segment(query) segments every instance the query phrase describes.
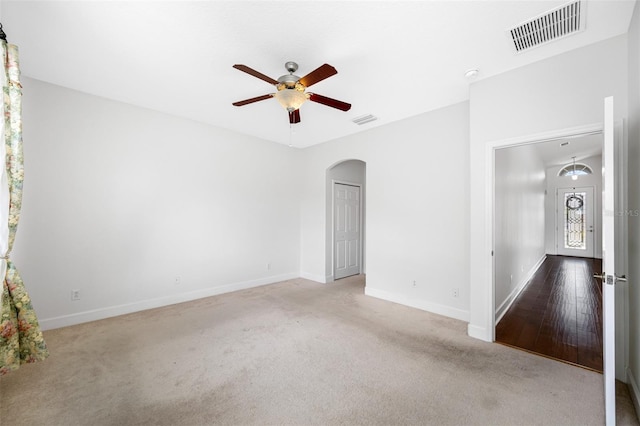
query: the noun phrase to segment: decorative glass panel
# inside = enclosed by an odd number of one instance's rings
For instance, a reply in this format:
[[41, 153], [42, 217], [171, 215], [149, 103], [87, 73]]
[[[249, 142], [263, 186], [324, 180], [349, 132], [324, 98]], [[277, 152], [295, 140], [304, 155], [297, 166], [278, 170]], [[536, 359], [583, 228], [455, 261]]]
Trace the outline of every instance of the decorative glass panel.
[[564, 207], [565, 215], [564, 240], [566, 249], [575, 249], [586, 250], [586, 225], [585, 208], [586, 192], [576, 192], [574, 193], [566, 193]]

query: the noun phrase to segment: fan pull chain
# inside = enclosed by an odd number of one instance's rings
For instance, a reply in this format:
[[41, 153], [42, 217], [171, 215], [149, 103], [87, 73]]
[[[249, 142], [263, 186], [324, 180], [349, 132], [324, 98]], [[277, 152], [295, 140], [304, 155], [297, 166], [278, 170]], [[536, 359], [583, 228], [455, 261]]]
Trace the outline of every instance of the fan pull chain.
[[289, 147], [292, 147], [293, 146], [292, 142], [293, 126], [291, 122], [290, 124], [290, 134]]

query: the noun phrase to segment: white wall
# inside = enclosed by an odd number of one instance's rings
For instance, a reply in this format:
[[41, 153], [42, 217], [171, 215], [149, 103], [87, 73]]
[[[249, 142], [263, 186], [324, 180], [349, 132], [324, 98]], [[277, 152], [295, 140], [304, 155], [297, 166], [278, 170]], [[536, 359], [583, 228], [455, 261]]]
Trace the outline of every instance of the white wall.
[[470, 217], [471, 238], [470, 243], [470, 275], [473, 280], [470, 284], [470, 335], [489, 341], [493, 339], [492, 311], [491, 204], [490, 190], [493, 165], [490, 153], [493, 146], [522, 138], [537, 137], [564, 129], [603, 123], [603, 98], [613, 95], [616, 100], [616, 117], [620, 119], [627, 116], [627, 36], [619, 36], [523, 67], [500, 75], [475, 82], [470, 87], [470, 208], [473, 213]]
[[594, 187], [594, 257], [602, 259], [602, 206], [601, 202], [602, 196], [602, 156], [599, 155], [579, 160], [579, 163], [587, 165], [590, 167], [593, 173], [590, 175], [581, 175], [577, 181], [573, 181], [570, 176], [558, 176], [559, 171], [566, 165], [554, 166], [547, 169], [547, 192], [545, 204], [546, 217], [545, 244], [547, 254], [557, 255], [556, 241], [556, 207], [557, 201], [556, 190], [559, 188], [567, 188], [576, 186], [585, 187]]
[[[24, 127], [26, 170], [23, 212], [13, 257], [23, 275], [44, 328], [51, 328], [178, 302], [302, 275], [320, 281], [326, 280], [326, 170], [344, 159], [361, 159], [367, 162], [367, 204], [368, 209], [367, 250], [369, 261], [377, 266], [368, 272], [368, 286], [376, 295], [462, 319], [468, 318], [468, 133], [468, 103], [463, 103], [302, 151], [63, 88], [24, 77]], [[70, 291], [80, 289], [81, 301], [70, 301]], [[447, 279], [435, 279], [435, 272], [447, 273]], [[433, 185], [446, 177], [447, 186]], [[453, 298], [453, 287], [459, 290], [459, 297]]]
[[[301, 203], [301, 269], [305, 277], [321, 281], [326, 280], [326, 224], [328, 219], [326, 204], [326, 170], [337, 162], [347, 159], [358, 159], [366, 162], [367, 198], [367, 293], [376, 296], [461, 319], [468, 319], [468, 243], [469, 239], [468, 216], [468, 103], [461, 103], [306, 149], [303, 153]], [[453, 288], [459, 288], [459, 297], [453, 297]]]
[[[628, 73], [629, 94], [628, 149], [628, 207], [630, 212], [640, 212], [640, 51], [640, 6], [636, 4], [628, 36], [628, 56], [629, 60]], [[631, 386], [632, 394], [637, 413], [640, 413], [640, 390], [638, 386], [640, 382], [640, 217], [631, 215], [628, 219], [629, 251], [628, 276], [629, 300], [628, 304], [629, 320], [629, 362], [628, 381]]]
[[[24, 77], [24, 125], [25, 173], [23, 213], [18, 231], [13, 258], [22, 274], [44, 328], [55, 327], [277, 281], [299, 276], [299, 192], [297, 182], [297, 151], [281, 145], [236, 134], [186, 120], [77, 92]], [[71, 289], [80, 289], [81, 300], [71, 302]]]
[[332, 208], [333, 204], [333, 182], [337, 181], [361, 185], [361, 199], [362, 207], [361, 218], [362, 222], [361, 237], [361, 273], [366, 273], [366, 171], [366, 164], [359, 160], [348, 160], [332, 166], [326, 173], [327, 177], [326, 182], [326, 217], [328, 218], [326, 229], [326, 245], [325, 274], [331, 282], [333, 279], [333, 239], [332, 218], [333, 212]]
[[495, 153], [495, 190], [494, 194], [495, 216], [494, 252], [495, 260], [495, 302], [496, 318], [501, 317], [545, 257], [544, 231], [545, 227], [545, 166], [533, 145], [521, 146], [499, 149]]

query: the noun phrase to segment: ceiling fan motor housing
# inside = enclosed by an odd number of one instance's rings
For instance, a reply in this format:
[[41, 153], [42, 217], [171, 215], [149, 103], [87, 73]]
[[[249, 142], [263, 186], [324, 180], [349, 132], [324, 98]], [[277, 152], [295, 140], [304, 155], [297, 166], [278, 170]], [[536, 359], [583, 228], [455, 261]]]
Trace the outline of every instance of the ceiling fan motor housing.
[[278, 90], [281, 90], [285, 88], [290, 89], [296, 89], [300, 91], [304, 91], [305, 87], [299, 83], [300, 77], [293, 74], [298, 68], [298, 64], [292, 61], [290, 61], [285, 63], [285, 67], [289, 73], [281, 76], [277, 79], [280, 84], [277, 85]]
[[[278, 90], [282, 90], [282, 88], [304, 90], [304, 86], [298, 82], [301, 78], [297, 76], [292, 74], [288, 74], [282, 76], [278, 78]], [[295, 87], [299, 85], [301, 87]]]

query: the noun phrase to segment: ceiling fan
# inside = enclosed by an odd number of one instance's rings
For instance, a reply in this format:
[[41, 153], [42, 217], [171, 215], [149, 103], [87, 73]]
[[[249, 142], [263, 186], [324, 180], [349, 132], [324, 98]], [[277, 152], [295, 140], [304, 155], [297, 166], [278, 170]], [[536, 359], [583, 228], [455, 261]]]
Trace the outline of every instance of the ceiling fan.
[[337, 70], [332, 66], [328, 64], [323, 65], [301, 78], [293, 74], [298, 68], [298, 64], [290, 61], [285, 63], [285, 67], [289, 73], [282, 76], [275, 80], [245, 65], [239, 64], [233, 65], [234, 68], [249, 74], [275, 86], [277, 90], [275, 93], [260, 96], [232, 103], [235, 106], [241, 106], [268, 99], [275, 97], [282, 106], [288, 111], [290, 124], [300, 123], [300, 116], [299, 107], [307, 100], [308, 100], [332, 107], [343, 111], [347, 111], [351, 108], [350, 104], [314, 93], [305, 92], [306, 88], [331, 76], [337, 74]]

